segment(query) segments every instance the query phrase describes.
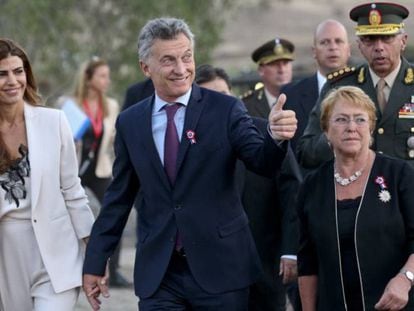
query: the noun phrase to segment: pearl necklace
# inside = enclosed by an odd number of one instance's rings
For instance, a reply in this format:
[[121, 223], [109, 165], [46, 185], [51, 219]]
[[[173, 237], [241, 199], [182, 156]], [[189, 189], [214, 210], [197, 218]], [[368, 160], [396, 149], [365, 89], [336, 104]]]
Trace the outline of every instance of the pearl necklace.
[[362, 171], [364, 170], [359, 170], [350, 176], [351, 177], [345, 178], [341, 177], [339, 173], [337, 172], [334, 173], [334, 177], [336, 182], [341, 185], [344, 186], [346, 186], [357, 180], [362, 174]]

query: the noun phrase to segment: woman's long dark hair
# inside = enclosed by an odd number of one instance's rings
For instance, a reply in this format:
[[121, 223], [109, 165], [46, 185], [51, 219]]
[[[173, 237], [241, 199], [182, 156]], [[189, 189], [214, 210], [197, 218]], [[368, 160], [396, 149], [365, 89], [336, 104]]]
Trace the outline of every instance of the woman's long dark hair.
[[[11, 56], [16, 56], [20, 58], [23, 63], [23, 67], [25, 71], [27, 83], [23, 98], [27, 103], [35, 106], [40, 105], [41, 101], [41, 97], [37, 90], [37, 85], [35, 80], [30, 62], [24, 50], [17, 44], [11, 40], [4, 38], [0, 38], [0, 60], [4, 59]], [[0, 174], [5, 172], [10, 166], [14, 160], [12, 156], [5, 143], [1, 133], [0, 134]]]

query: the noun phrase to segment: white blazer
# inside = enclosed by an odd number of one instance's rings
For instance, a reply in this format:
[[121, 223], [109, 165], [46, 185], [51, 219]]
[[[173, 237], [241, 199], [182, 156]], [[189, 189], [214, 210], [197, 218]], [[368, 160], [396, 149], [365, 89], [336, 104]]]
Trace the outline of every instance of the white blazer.
[[35, 107], [25, 103], [24, 114], [26, 123], [30, 168], [32, 224], [43, 262], [51, 280], [52, 285], [56, 293], [80, 286], [82, 282], [82, 272], [84, 252], [84, 243], [81, 239], [89, 236], [94, 219], [93, 215], [88, 205], [88, 201], [78, 175], [78, 167], [72, 134], [67, 120], [62, 111], [55, 109], [43, 107]]

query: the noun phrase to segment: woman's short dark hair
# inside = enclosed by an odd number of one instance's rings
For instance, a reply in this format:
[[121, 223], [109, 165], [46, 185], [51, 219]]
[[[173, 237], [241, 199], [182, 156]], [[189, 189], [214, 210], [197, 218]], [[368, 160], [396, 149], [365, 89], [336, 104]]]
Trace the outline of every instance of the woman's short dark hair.
[[231, 84], [229, 76], [227, 74], [224, 69], [207, 64], [205, 64], [197, 67], [196, 71], [195, 82], [200, 85], [201, 84], [207, 83], [216, 79], [219, 78], [225, 81], [229, 88], [230, 90], [231, 88]]

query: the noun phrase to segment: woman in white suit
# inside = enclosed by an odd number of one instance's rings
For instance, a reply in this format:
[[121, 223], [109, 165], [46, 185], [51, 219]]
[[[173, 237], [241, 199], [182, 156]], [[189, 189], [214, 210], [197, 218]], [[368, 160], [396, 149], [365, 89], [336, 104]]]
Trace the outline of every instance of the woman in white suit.
[[62, 112], [54, 109], [42, 107], [30, 63], [23, 49], [10, 40], [0, 38], [0, 238], [0, 310], [9, 311], [52, 310], [69, 311], [74, 309], [81, 284], [83, 253], [94, 219], [85, 194], [78, 177], [78, 169], [74, 144], [69, 126]]

